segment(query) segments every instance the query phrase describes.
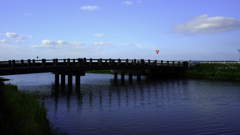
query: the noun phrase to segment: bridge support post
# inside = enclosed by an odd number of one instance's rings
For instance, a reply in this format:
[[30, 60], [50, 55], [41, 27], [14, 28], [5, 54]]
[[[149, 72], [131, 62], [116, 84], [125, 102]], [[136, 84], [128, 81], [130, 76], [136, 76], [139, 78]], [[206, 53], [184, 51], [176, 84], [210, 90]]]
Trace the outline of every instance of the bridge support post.
[[59, 85], [59, 73], [55, 73], [55, 87], [58, 87]]
[[141, 75], [137, 75], [137, 81], [140, 81], [141, 79]]
[[132, 73], [129, 73], [129, 81], [132, 81]]
[[121, 81], [124, 81], [124, 72], [122, 72], [121, 75]]
[[76, 88], [79, 88], [80, 86], [80, 72], [78, 70], [75, 74], [76, 78], [75, 80]]
[[61, 73], [61, 86], [64, 87], [65, 85], [65, 73]]
[[117, 74], [119, 73], [115, 72], [114, 73], [114, 80], [117, 81]]
[[12, 60], [12, 69], [15, 69], [15, 60]]
[[26, 67], [30, 68], [31, 66], [31, 61], [32, 60], [28, 59], [28, 66]]
[[68, 73], [68, 86], [72, 86], [72, 73]]

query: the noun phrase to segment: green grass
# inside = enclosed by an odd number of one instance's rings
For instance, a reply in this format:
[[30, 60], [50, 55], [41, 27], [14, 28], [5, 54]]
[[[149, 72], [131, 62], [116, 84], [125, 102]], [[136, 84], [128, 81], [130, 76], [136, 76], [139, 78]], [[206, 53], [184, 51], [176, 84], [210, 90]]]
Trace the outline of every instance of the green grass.
[[50, 129], [49, 122], [46, 117], [47, 113], [47, 110], [42, 106], [41, 106], [39, 102], [36, 94], [28, 94], [18, 91], [18, 87], [10, 84], [4, 85], [6, 84], [1, 84], [0, 88], [1, 94], [1, 129], [0, 134], [10, 134], [31, 135], [31, 134], [38, 135], [45, 135], [52, 134]]
[[187, 77], [194, 78], [202, 78], [206, 79], [213, 78], [220, 80], [240, 81], [240, 64], [198, 64], [196, 65], [185, 72], [185, 76]]

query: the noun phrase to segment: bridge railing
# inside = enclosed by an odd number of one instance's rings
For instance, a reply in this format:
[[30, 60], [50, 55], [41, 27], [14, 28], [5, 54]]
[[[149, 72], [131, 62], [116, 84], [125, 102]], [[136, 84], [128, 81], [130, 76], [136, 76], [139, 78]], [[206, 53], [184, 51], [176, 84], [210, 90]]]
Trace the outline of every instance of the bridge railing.
[[17, 68], [26, 67], [30, 68], [39, 67], [49, 67], [68, 66], [94, 66], [94, 65], [98, 66], [105, 65], [105, 66], [110, 65], [110, 66], [115, 65], [138, 65], [147, 66], [145, 65], [152, 66], [171, 66], [186, 67], [186, 64], [184, 64], [184, 61], [169, 61], [157, 60], [133, 59], [119, 59], [121, 58], [115, 59], [110, 59], [112, 58], [106, 59], [94, 59], [90, 58], [90, 59], [83, 58], [73, 59], [68, 58], [66, 59], [45, 59], [37, 60], [33, 59], [23, 60], [14, 60], [4, 61], [0, 61], [0, 68], [13, 68], [13, 69], [17, 67]]

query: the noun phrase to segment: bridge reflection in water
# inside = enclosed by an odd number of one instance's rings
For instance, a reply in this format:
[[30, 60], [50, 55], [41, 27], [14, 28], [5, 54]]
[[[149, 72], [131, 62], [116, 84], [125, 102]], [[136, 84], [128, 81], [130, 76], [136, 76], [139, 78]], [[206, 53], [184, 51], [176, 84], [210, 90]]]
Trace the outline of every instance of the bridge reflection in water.
[[[110, 85], [105, 86], [104, 84], [100, 84], [88, 85], [85, 84], [75, 91], [75, 86], [69, 86], [59, 89], [55, 87], [55, 84], [52, 84], [51, 90], [52, 92], [51, 97], [55, 98], [54, 99], [55, 105], [55, 111], [57, 111], [58, 106], [67, 106], [69, 112], [71, 110], [69, 106], [78, 105], [77, 109], [81, 111], [83, 106], [92, 109], [98, 109], [100, 110], [113, 107], [129, 106], [140, 107], [144, 107], [145, 105], [150, 106], [164, 106], [164, 104], [175, 104], [175, 101], [184, 100], [188, 100], [189, 96], [188, 95], [188, 87], [187, 83], [183, 80], [170, 80], [160, 81], [157, 83], [153, 80], [149, 81], [145, 80], [143, 84], [142, 81], [135, 81], [126, 83], [119, 81], [116, 82], [113, 78], [110, 81]], [[64, 99], [66, 101], [59, 101], [60, 96], [60, 100]]]

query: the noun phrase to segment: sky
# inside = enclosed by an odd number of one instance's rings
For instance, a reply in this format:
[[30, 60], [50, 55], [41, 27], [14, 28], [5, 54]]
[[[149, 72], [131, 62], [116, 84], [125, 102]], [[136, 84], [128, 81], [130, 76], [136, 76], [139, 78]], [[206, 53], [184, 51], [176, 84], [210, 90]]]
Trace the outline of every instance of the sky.
[[[126, 0], [28, 0], [0, 0], [0, 61], [10, 60], [31, 59], [44, 59], [49, 59], [56, 58], [60, 59], [67, 58], [81, 58], [106, 59], [110, 58], [115, 59], [146, 59], [169, 60], [240, 60], [240, 54], [237, 49], [240, 49], [240, 0]], [[155, 50], [159, 50], [158, 55]]]

